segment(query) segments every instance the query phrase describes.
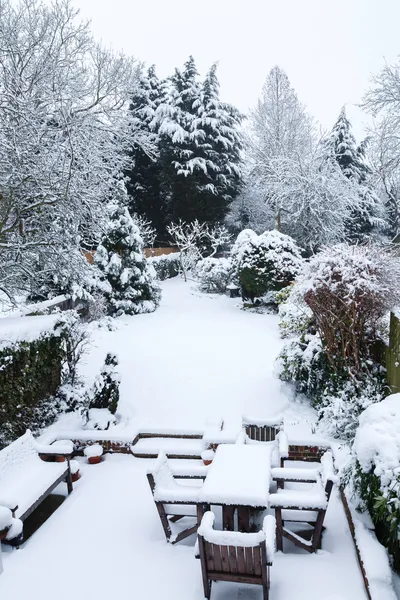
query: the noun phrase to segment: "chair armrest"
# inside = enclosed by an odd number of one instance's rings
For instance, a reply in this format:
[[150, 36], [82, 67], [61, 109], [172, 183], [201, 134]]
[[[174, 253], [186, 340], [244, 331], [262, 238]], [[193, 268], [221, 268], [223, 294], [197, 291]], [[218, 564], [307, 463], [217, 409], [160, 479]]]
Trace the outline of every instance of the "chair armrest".
[[280, 430], [277, 435], [278, 445], [278, 450], [280, 458], [288, 458], [289, 456], [289, 443], [287, 434], [282, 430]]

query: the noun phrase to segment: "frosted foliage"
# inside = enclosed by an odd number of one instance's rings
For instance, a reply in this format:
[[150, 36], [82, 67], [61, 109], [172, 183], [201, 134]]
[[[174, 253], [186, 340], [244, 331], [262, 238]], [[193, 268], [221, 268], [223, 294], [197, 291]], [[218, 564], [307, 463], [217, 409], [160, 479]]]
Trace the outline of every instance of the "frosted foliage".
[[110, 218], [106, 232], [95, 254], [95, 263], [99, 269], [101, 274], [100, 280], [97, 285], [107, 300], [109, 313], [118, 316], [124, 314], [134, 314], [154, 311], [160, 300], [160, 291], [155, 279], [155, 273], [153, 268], [146, 260], [142, 252], [143, 242], [138, 228], [133, 221], [127, 209], [123, 207], [114, 206], [110, 207]]
[[201, 290], [208, 292], [224, 293], [232, 277], [232, 264], [230, 259], [222, 258], [215, 258], [209, 257], [198, 262], [196, 266], [196, 276], [200, 283]]
[[369, 407], [362, 413], [359, 419], [359, 427], [355, 436], [354, 449], [356, 456], [363, 472], [368, 473], [372, 470], [375, 475], [380, 478], [382, 489], [388, 488], [394, 479], [398, 478], [400, 471], [400, 394], [393, 394], [380, 402]]

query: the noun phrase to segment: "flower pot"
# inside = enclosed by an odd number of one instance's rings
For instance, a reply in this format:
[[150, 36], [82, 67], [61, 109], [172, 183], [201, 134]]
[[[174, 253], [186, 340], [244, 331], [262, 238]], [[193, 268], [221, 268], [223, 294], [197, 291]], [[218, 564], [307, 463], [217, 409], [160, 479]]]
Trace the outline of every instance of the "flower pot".
[[71, 476], [73, 484], [74, 483], [80, 479], [80, 472], [79, 470], [75, 473], [74, 472]]
[[92, 464], [97, 464], [101, 462], [102, 458], [101, 454], [100, 456], [92, 456], [88, 457], [88, 463], [94, 465]]
[[207, 466], [211, 464], [213, 460], [215, 452], [211, 449], [207, 449], [209, 450], [206, 450], [201, 453], [201, 457], [205, 466]]
[[0, 531], [0, 541], [5, 538], [8, 532], [9, 528], [7, 528]]
[[65, 457], [60, 455], [56, 455], [55, 458], [55, 462], [65, 462]]

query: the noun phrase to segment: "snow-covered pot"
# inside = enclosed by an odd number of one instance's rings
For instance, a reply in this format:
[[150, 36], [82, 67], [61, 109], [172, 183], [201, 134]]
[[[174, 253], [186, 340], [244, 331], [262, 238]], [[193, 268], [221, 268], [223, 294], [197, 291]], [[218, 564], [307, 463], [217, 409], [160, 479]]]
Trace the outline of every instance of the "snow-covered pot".
[[204, 450], [201, 454], [201, 457], [205, 466], [209, 465], [213, 461], [214, 455], [215, 454], [213, 450], [209, 449], [208, 450]]
[[78, 461], [74, 460], [73, 460], [71, 461], [70, 462], [71, 475], [72, 477], [72, 482], [75, 482], [79, 480], [80, 476], [79, 464]]
[[103, 449], [101, 445], [99, 444], [93, 444], [95, 445], [87, 446], [84, 450], [84, 454], [87, 458], [89, 464], [97, 464], [101, 462], [103, 453]]

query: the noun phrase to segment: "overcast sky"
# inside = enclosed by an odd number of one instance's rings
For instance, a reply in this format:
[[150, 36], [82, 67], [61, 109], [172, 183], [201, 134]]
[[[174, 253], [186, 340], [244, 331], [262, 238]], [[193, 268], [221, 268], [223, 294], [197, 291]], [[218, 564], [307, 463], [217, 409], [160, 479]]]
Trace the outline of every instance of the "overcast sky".
[[286, 71], [300, 99], [326, 130], [331, 128], [343, 104], [347, 105], [348, 115], [353, 122], [355, 134], [361, 140], [367, 118], [356, 106], [369, 84], [370, 75], [381, 70], [385, 60], [392, 64], [400, 53], [400, 0], [139, 0], [75, 0], [83, 16], [91, 18], [93, 32], [107, 44], [131, 54], [150, 65], [154, 63], [161, 78], [170, 74], [176, 66], [181, 66], [190, 54], [194, 55], [199, 71], [203, 75], [213, 62], [219, 61], [219, 76], [221, 84], [221, 97], [246, 112], [256, 101], [269, 70], [277, 63]]

